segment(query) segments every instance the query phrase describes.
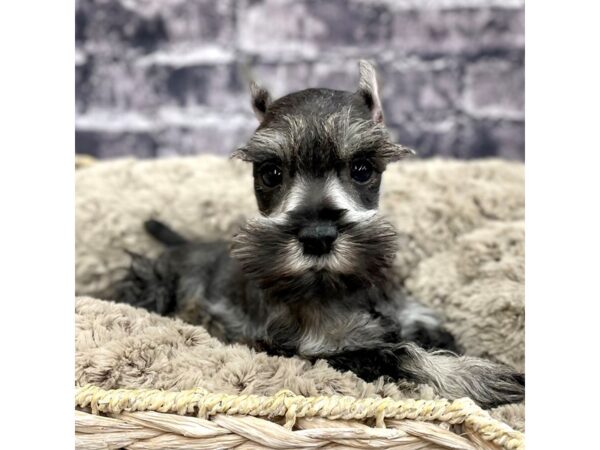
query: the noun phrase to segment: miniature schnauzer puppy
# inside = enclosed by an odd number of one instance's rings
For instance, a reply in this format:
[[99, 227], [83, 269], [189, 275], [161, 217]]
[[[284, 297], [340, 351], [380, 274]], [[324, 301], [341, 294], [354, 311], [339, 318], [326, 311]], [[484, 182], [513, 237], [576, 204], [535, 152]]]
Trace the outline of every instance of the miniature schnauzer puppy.
[[384, 124], [375, 70], [367, 61], [359, 62], [360, 82], [356, 92], [308, 88], [273, 101], [267, 91], [251, 82], [252, 105], [260, 124], [248, 143], [232, 155], [252, 164], [256, 199], [261, 215], [248, 221], [230, 242], [190, 242], [160, 222], [150, 220], [145, 225], [148, 232], [169, 247], [155, 262], [135, 254], [128, 275], [116, 285], [115, 299], [167, 315], [174, 315], [205, 328], [224, 342], [240, 342], [274, 355], [297, 355], [312, 361], [323, 358], [338, 370], [350, 370], [368, 382], [381, 376], [431, 385], [439, 395], [451, 399], [467, 396], [485, 408], [524, 399], [524, 374], [515, 373], [511, 368], [474, 357], [457, 356], [453, 337], [443, 328], [437, 314], [406, 295], [389, 274], [397, 250], [394, 229], [378, 212], [379, 188], [386, 165], [412, 153], [410, 149], [392, 142]]

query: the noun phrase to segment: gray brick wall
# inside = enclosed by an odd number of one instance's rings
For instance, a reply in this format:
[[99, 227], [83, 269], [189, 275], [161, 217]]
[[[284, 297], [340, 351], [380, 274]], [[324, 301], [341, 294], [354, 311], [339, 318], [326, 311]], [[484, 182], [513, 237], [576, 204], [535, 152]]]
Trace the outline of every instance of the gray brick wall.
[[357, 59], [366, 57], [377, 62], [382, 81], [382, 96], [388, 124], [396, 140], [419, 150], [421, 156], [443, 155], [463, 158], [498, 156], [513, 159], [524, 159], [524, 24], [523, 1], [514, 0], [179, 0], [77, 0], [76, 5], [76, 151], [104, 158], [132, 155], [146, 157], [206, 153], [227, 154], [249, 136], [257, 124], [249, 106], [247, 82], [251, 76], [269, 88], [275, 96], [310, 86], [355, 90], [357, 82]]

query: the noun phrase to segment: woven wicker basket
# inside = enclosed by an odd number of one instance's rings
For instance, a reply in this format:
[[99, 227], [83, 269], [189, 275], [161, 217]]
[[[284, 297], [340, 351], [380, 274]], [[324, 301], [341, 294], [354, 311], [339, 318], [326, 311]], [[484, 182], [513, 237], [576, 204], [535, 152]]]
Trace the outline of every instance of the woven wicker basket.
[[178, 392], [170, 392], [150, 389], [130, 390], [126, 389], [104, 390], [94, 386], [85, 386], [76, 390], [76, 449], [190, 449], [315, 448], [440, 449], [524, 449], [524, 439], [521, 433], [494, 419], [468, 399], [462, 399], [451, 402], [444, 400], [424, 400], [358, 399], [340, 396], [320, 397], [303, 397], [284, 390], [271, 397], [248, 395], [211, 394], [201, 389]]

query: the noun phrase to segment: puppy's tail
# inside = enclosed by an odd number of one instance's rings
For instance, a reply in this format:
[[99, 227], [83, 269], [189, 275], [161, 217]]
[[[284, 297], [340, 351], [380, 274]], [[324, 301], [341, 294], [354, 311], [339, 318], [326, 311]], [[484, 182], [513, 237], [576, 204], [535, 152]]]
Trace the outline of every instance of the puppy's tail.
[[144, 222], [144, 227], [147, 233], [149, 234], [158, 241], [164, 244], [169, 247], [182, 245], [188, 243], [188, 240], [173, 230], [163, 223], [153, 219], [151, 219]]

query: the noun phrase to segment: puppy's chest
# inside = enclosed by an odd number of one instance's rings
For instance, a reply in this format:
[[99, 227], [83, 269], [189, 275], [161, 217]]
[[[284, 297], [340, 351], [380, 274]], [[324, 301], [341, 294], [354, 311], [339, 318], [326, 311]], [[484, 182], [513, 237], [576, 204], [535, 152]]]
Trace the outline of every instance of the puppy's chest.
[[288, 311], [281, 311], [269, 322], [268, 329], [276, 345], [294, 349], [296, 353], [307, 357], [335, 353], [345, 348], [369, 345], [375, 345], [381, 341], [385, 331], [379, 319], [364, 311], [354, 311], [331, 307], [321, 307], [307, 306], [302, 308], [284, 308]]

